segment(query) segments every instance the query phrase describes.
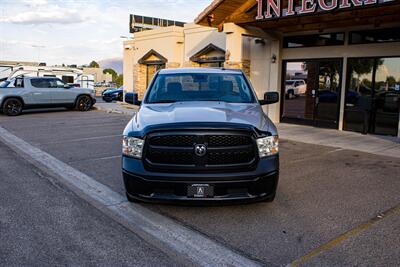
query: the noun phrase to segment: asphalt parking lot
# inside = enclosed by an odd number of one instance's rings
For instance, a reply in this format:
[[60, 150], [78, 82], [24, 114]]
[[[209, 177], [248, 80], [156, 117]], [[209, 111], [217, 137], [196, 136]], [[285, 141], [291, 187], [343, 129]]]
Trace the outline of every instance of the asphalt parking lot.
[[[281, 140], [281, 175], [276, 202], [244, 205], [213, 207], [193, 207], [143, 204], [147, 208], [169, 217], [194, 230], [200, 232], [239, 253], [269, 266], [285, 266], [289, 264], [307, 266], [400, 266], [400, 159], [341, 149]], [[31, 113], [13, 118], [0, 115], [0, 126], [26, 141], [93, 178], [117, 192], [124, 194], [120, 165], [121, 155], [121, 134], [130, 117], [126, 115], [94, 111], [85, 113], [75, 112], [67, 112], [62, 110]]]

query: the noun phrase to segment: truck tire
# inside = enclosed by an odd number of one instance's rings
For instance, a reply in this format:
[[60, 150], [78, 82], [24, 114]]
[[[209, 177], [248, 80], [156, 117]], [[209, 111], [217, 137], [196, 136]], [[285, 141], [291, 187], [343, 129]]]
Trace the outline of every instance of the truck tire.
[[85, 96], [80, 96], [77, 98], [76, 105], [76, 110], [83, 112], [89, 111], [92, 107], [93, 106], [93, 102], [91, 98], [91, 97], [84, 95]]
[[20, 99], [16, 98], [9, 98], [8, 100], [7, 98], [3, 104], [3, 105], [2, 109], [4, 114], [8, 116], [17, 116], [21, 114], [22, 113], [23, 105], [22, 101]]

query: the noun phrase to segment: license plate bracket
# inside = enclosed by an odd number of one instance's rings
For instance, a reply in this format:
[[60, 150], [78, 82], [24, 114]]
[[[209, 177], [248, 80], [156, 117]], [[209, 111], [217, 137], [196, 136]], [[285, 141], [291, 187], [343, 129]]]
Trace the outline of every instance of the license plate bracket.
[[214, 197], [214, 187], [208, 184], [193, 184], [188, 186], [188, 197], [195, 198], [209, 198]]

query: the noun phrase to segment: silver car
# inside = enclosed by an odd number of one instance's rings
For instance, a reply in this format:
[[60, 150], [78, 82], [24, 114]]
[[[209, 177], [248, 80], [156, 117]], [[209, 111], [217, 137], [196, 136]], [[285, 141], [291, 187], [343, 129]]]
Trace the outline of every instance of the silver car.
[[0, 111], [9, 116], [16, 116], [21, 114], [23, 110], [27, 109], [42, 108], [63, 107], [80, 111], [89, 111], [96, 102], [95, 95], [95, 91], [91, 89], [77, 88], [73, 88], [59, 79], [54, 77], [18, 77], [11, 80], [4, 81], [0, 83]]

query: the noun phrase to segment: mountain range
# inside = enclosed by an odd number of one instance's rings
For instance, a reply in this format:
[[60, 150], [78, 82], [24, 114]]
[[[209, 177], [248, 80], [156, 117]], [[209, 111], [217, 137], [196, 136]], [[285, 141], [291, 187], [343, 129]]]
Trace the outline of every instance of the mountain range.
[[106, 59], [98, 61], [100, 67], [106, 69], [106, 68], [110, 68], [114, 69], [117, 73], [122, 74], [123, 72], [123, 59], [121, 58], [109, 58], [111, 59]]

